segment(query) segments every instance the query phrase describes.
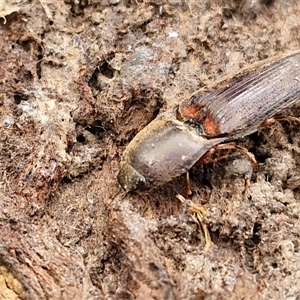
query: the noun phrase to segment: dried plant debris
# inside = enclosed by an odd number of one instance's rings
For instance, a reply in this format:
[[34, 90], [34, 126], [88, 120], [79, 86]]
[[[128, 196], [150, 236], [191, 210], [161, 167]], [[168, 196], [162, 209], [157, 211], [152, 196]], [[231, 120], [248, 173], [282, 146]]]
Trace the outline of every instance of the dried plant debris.
[[14, 276], [4, 265], [0, 266], [0, 298], [1, 300], [5, 300], [9, 299], [10, 300], [14, 300], [27, 299], [27, 294], [24, 288], [18, 279], [14, 277]]

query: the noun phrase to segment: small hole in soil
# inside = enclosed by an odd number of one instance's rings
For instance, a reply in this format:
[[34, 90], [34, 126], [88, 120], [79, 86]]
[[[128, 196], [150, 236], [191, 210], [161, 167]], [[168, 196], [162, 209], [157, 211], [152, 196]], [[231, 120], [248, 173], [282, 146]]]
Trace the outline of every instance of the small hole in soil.
[[160, 111], [160, 109], [161, 107], [157, 108], [156, 108], [153, 113], [152, 120], [154, 120], [158, 115]]
[[152, 272], [156, 272], [160, 269], [153, 263], [149, 263], [149, 268]]
[[30, 46], [31, 42], [30, 40], [26, 40], [22, 41], [18, 40], [17, 43], [22, 47], [23, 47], [24, 50], [28, 52], [30, 51]]
[[150, 22], [151, 21], [147, 21], [143, 23], [140, 27], [140, 28], [144, 34], [145, 33], [147, 32], [147, 26]]
[[13, 98], [14, 96], [14, 100], [15, 104], [19, 105], [23, 99], [21, 96], [22, 95], [14, 95]]
[[261, 240], [259, 234], [259, 232], [262, 226], [260, 225], [262, 224], [256, 223], [255, 223], [253, 227], [253, 237], [252, 239], [255, 244], [259, 244]]
[[91, 81], [93, 77], [97, 78], [97, 75], [100, 74], [101, 74], [110, 79], [112, 79], [114, 76], [114, 69], [112, 69], [109, 63], [110, 60], [114, 58], [114, 54], [113, 53], [109, 55], [105, 59], [98, 63], [98, 65], [93, 74], [91, 79]]
[[86, 127], [87, 132], [88, 131], [97, 137], [97, 139], [101, 139], [103, 138], [104, 128], [102, 125], [101, 121], [98, 120], [96, 121], [92, 124]]
[[[40, 53], [38, 56], [37, 54], [38, 61], [36, 65], [36, 72], [39, 79], [41, 79], [42, 75], [41, 64], [43, 57], [42, 53], [41, 55]], [[39, 46], [39, 50], [41, 50], [40, 48]]]
[[114, 75], [114, 71], [110, 66], [107, 61], [104, 61], [99, 68], [100, 69], [100, 73], [107, 77], [107, 78], [112, 79]]
[[224, 8], [223, 11], [223, 16], [226, 18], [231, 19], [233, 16], [235, 11], [231, 9], [227, 8]]
[[78, 135], [76, 138], [76, 140], [80, 143], [85, 143], [86, 142], [86, 138], [82, 135]]
[[99, 74], [101, 74], [106, 77], [110, 79], [112, 79], [114, 76], [114, 69], [111, 68], [108, 62], [112, 57], [110, 57], [98, 64], [97, 68], [94, 71], [88, 83], [89, 86], [96, 89], [97, 90], [101, 90], [101, 76], [99, 79]]
[[62, 180], [63, 183], [67, 184], [71, 184], [73, 182], [72, 178], [68, 177], [64, 177]]
[[126, 0], [125, 2], [125, 6], [126, 8], [130, 8], [132, 5], [132, 1], [130, 0]]
[[50, 27], [51, 26], [55, 23], [51, 20], [49, 22]]
[[12, 225], [16, 225], [19, 223], [14, 219], [9, 219], [9, 223]]
[[218, 69], [217, 73], [218, 75], [222, 75], [223, 74], [223, 70], [222, 69]]
[[274, 2], [274, 0], [263, 0], [262, 3], [268, 6], [273, 4]]
[[98, 68], [96, 68], [91, 77], [89, 80], [88, 85], [91, 87], [97, 89], [95, 90], [99, 90], [100, 89], [100, 85], [98, 83], [98, 78], [97, 78], [99, 73], [100, 73]]
[[82, 9], [86, 8], [88, 5], [88, 0], [80, 0], [79, 3], [79, 7]]

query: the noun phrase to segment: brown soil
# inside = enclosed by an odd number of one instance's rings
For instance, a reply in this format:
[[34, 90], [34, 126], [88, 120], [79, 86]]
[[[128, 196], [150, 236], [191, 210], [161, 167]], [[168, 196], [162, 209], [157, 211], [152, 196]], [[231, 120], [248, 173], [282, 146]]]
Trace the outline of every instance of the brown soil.
[[[206, 247], [199, 226], [176, 197], [178, 193], [184, 195], [186, 186], [182, 177], [155, 190], [125, 195], [116, 180], [121, 153], [136, 133], [162, 111], [173, 106], [194, 91], [249, 63], [300, 48], [300, 1], [178, 0], [77, 0], [54, 1], [0, 0], [0, 192], [0, 299], [270, 299], [298, 299], [300, 292], [300, 208], [299, 127], [287, 122], [277, 123], [239, 141], [254, 154], [259, 163], [258, 169], [252, 169], [246, 158], [238, 153], [231, 153], [229, 158], [219, 163], [197, 167], [191, 171], [192, 195], [189, 199], [208, 210], [205, 220], [215, 246]], [[296, 107], [290, 114], [300, 115]]]

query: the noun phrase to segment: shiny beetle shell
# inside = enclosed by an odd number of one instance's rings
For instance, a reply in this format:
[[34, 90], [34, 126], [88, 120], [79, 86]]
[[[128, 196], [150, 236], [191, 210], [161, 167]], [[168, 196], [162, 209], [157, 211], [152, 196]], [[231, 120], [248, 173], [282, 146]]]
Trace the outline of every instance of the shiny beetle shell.
[[125, 191], [130, 191], [138, 189], [143, 189], [155, 187], [165, 183], [182, 174], [189, 170], [204, 154], [214, 146], [224, 141], [226, 138], [218, 138], [208, 140], [198, 134], [196, 129], [175, 119], [167, 119], [163, 117], [157, 118], [136, 135], [124, 152], [122, 156], [118, 178], [119, 182]]

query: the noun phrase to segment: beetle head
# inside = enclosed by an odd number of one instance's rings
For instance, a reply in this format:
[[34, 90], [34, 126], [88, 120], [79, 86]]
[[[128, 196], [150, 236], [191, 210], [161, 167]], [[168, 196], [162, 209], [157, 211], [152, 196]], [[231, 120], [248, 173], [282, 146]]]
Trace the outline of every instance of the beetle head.
[[127, 192], [135, 190], [141, 190], [146, 189], [146, 181], [145, 177], [134, 168], [128, 163], [126, 162], [122, 162], [124, 163], [121, 163], [119, 172], [117, 177], [118, 181], [124, 190]]

